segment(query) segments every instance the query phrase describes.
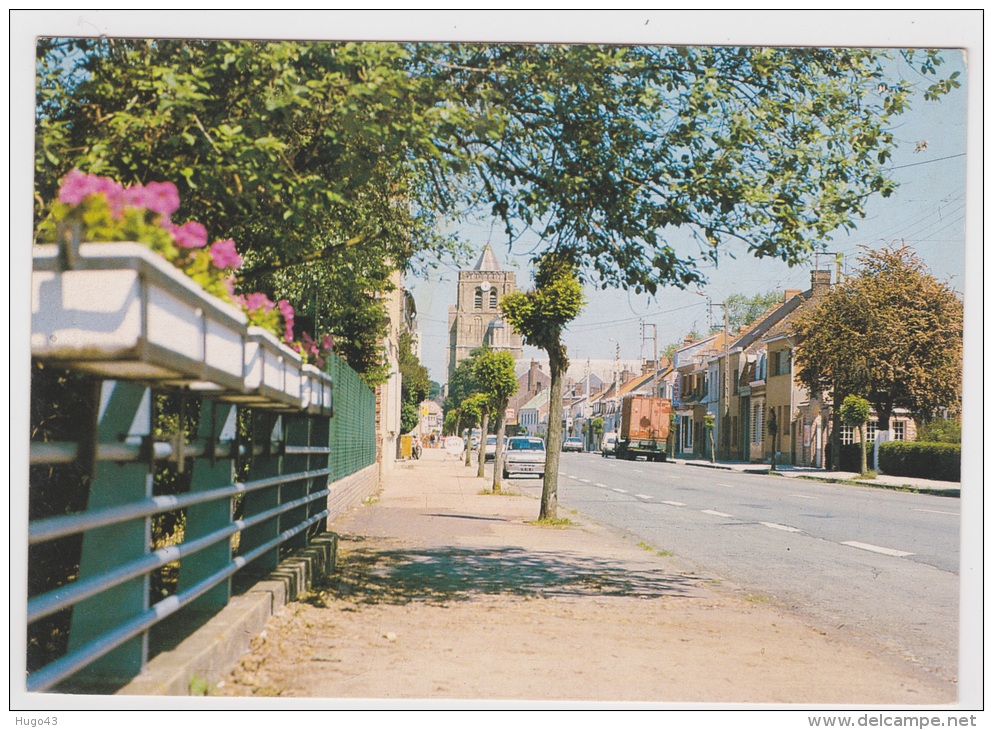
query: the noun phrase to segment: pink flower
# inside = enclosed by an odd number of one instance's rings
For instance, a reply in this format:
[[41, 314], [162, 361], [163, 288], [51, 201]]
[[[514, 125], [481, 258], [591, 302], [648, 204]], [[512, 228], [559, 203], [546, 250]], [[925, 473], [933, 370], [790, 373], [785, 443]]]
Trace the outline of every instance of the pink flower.
[[175, 185], [170, 182], [150, 182], [144, 189], [144, 207], [151, 211], [168, 217], [178, 210], [180, 203], [178, 191]]
[[323, 351], [327, 352], [331, 352], [333, 348], [334, 344], [334, 339], [331, 334], [327, 334], [322, 338], [320, 347]]
[[210, 253], [214, 264], [217, 268], [222, 269], [230, 268], [235, 269], [239, 268], [242, 264], [242, 260], [236, 250], [234, 241], [230, 239], [218, 241], [213, 244], [210, 249]]
[[234, 275], [229, 275], [222, 280], [222, 283], [229, 296], [234, 297], [235, 295], [235, 291], [236, 279]]
[[120, 184], [113, 180], [95, 175], [87, 175], [77, 169], [73, 169], [62, 179], [58, 198], [60, 202], [72, 205], [79, 205], [87, 196], [97, 194], [104, 194], [111, 204], [119, 203], [124, 190]]
[[284, 338], [287, 343], [292, 343], [293, 339], [294, 309], [287, 300], [280, 300], [277, 305], [282, 316], [285, 324]]
[[239, 296], [235, 297], [235, 301], [241, 305], [246, 312], [253, 312], [261, 310], [263, 313], [267, 313], [273, 309], [276, 305], [265, 295], [261, 293], [253, 293], [246, 296]]
[[59, 201], [70, 205], [79, 205], [85, 197], [93, 192], [90, 182], [89, 176], [76, 169], [74, 169], [65, 175], [61, 182], [58, 198]]
[[131, 208], [142, 209], [146, 208], [146, 189], [139, 183], [124, 190], [122, 198], [124, 205]]
[[194, 221], [190, 221], [181, 226], [177, 226], [170, 224], [167, 228], [173, 236], [177, 245], [182, 248], [203, 248], [207, 243], [207, 235], [205, 227], [201, 224]]

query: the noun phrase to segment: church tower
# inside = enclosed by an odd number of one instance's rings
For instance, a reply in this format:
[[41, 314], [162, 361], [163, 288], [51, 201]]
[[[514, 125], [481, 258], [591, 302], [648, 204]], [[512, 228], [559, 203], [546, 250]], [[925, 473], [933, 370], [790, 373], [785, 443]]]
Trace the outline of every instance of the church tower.
[[457, 304], [449, 307], [449, 333], [450, 337], [448, 374], [450, 383], [452, 374], [460, 362], [468, 357], [474, 349], [486, 344], [495, 350], [509, 350], [515, 359], [523, 357], [523, 340], [503, 319], [498, 307], [501, 298], [516, 289], [516, 277], [513, 272], [503, 271], [488, 243], [473, 268], [459, 272]]

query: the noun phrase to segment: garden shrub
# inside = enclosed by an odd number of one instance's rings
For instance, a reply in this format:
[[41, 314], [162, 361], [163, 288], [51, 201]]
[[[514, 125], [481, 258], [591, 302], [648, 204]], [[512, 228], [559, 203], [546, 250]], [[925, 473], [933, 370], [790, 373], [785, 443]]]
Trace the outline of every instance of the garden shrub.
[[880, 463], [881, 471], [886, 474], [946, 481], [961, 481], [961, 445], [952, 443], [891, 441], [880, 445]]

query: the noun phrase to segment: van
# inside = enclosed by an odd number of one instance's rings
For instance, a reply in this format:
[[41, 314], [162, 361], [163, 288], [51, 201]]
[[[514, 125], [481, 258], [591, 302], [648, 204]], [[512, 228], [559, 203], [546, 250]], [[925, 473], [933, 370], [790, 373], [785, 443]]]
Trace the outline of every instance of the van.
[[601, 453], [604, 458], [611, 455], [615, 455], [616, 451], [617, 433], [614, 432], [604, 433], [601, 443]]

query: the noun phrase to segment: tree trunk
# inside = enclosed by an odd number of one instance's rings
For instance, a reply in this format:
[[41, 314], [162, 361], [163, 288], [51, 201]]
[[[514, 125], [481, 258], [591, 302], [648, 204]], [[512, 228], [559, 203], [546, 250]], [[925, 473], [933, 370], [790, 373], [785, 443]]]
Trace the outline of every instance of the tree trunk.
[[867, 465], [866, 440], [866, 428], [865, 424], [859, 425], [860, 464], [860, 474], [863, 475], [867, 473], [868, 469]]
[[497, 439], [493, 470], [493, 483], [492, 490], [494, 494], [501, 493], [502, 489], [502, 472], [504, 457], [504, 433], [506, 429], [506, 413], [507, 403], [503, 403], [499, 405], [497, 413], [497, 424], [496, 433]]
[[481, 422], [481, 433], [478, 454], [477, 453], [478, 463], [477, 477], [481, 478], [485, 478], [485, 448], [487, 435], [489, 416], [489, 412], [483, 412]]
[[539, 520], [557, 520], [557, 493], [558, 471], [562, 441], [562, 421], [563, 409], [562, 398], [564, 373], [569, 365], [564, 346], [558, 343], [557, 347], [551, 348], [549, 352], [550, 384], [548, 418], [548, 429], [546, 445], [546, 462]]
[[840, 471], [841, 455], [841, 429], [842, 425], [841, 421], [840, 408], [843, 398], [835, 388], [831, 410], [831, 460], [830, 469], [833, 471]]

